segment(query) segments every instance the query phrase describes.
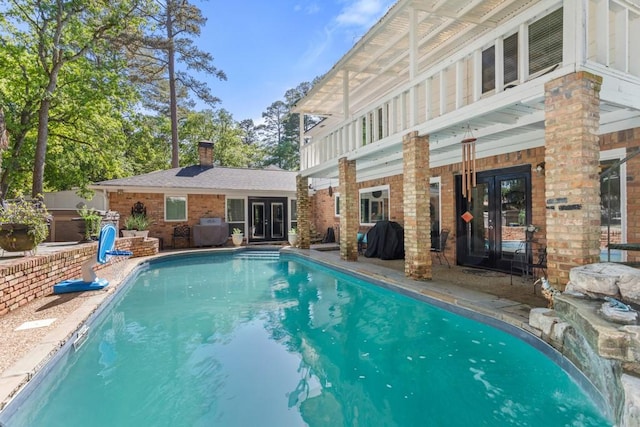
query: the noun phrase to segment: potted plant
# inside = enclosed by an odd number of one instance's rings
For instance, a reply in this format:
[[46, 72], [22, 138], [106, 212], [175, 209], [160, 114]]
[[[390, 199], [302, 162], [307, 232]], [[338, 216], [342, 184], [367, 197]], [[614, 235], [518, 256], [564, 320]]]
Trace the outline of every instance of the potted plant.
[[50, 216], [46, 209], [46, 206], [37, 200], [27, 200], [21, 197], [13, 201], [6, 201], [0, 208], [0, 247], [7, 251], [30, 251], [36, 249], [37, 245], [45, 241], [49, 233], [49, 226]]
[[242, 244], [243, 240], [243, 233], [241, 229], [237, 228], [233, 228], [232, 233], [232, 241], [234, 245], [235, 246], [239, 246]]
[[288, 233], [288, 241], [291, 246], [296, 246], [298, 239], [297, 231], [296, 228], [291, 228]]
[[102, 216], [97, 210], [93, 208], [89, 208], [85, 205], [77, 211], [84, 223], [84, 230], [82, 230], [83, 237], [84, 241], [89, 241], [98, 240], [99, 235], [102, 221]]
[[126, 218], [123, 224], [124, 228], [122, 232], [123, 237], [135, 237], [139, 236], [144, 237], [148, 236], [149, 219], [143, 214], [132, 214]]

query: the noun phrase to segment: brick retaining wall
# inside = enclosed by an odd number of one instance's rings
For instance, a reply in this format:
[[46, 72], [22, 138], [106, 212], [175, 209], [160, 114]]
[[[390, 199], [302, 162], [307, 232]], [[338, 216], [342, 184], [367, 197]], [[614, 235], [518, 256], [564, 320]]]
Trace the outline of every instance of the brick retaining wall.
[[[0, 265], [0, 317], [36, 299], [51, 294], [56, 283], [66, 280], [82, 277], [82, 265], [88, 260], [96, 256], [97, 243], [89, 243], [74, 246], [70, 248], [62, 248], [56, 252], [3, 261]], [[158, 239], [152, 238], [134, 237], [116, 239], [116, 249], [133, 251], [133, 257], [140, 257], [153, 255], [158, 253]], [[97, 267], [97, 269], [103, 268], [107, 265]]]

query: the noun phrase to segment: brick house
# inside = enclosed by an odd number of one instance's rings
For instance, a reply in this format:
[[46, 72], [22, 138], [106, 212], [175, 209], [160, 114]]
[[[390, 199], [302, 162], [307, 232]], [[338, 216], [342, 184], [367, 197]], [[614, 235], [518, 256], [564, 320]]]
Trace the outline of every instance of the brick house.
[[[624, 0], [445, 1], [399, 0], [331, 69], [296, 106], [295, 112], [324, 118], [319, 124], [301, 135], [301, 169], [298, 181], [300, 245], [308, 245], [308, 230], [339, 226], [342, 259], [357, 260], [356, 233], [384, 218], [402, 224], [405, 235], [405, 275], [419, 279], [431, 279], [431, 239], [445, 229], [450, 230], [447, 256], [459, 265], [509, 271], [518, 247], [524, 243], [529, 260], [546, 250], [549, 282], [563, 289], [571, 268], [613, 256], [622, 261], [637, 260], [631, 251], [608, 252], [607, 242], [640, 242], [640, 222], [631, 219], [640, 209], [640, 181], [634, 179], [640, 168], [640, 78], [640, 56], [632, 45], [640, 36], [640, 8], [636, 2]], [[527, 226], [536, 231], [527, 236]], [[307, 195], [307, 185], [315, 190]]]
[[289, 228], [297, 226], [296, 201], [296, 172], [286, 171], [277, 168], [251, 169], [218, 167], [214, 165], [214, 143], [200, 142], [199, 147], [199, 165], [159, 171], [132, 177], [99, 182], [89, 187], [97, 192], [103, 192], [108, 204], [108, 209], [119, 212], [121, 225], [140, 201], [151, 222], [148, 236], [161, 238], [165, 246], [173, 244], [173, 231], [176, 226], [189, 225], [193, 231], [203, 218], [218, 218], [228, 224], [228, 236], [233, 228], [241, 228], [248, 243], [286, 240]]

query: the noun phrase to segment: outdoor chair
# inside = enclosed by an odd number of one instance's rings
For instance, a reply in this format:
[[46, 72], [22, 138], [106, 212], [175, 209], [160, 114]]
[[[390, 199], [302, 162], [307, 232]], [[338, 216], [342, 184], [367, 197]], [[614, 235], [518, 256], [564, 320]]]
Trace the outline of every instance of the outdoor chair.
[[[520, 271], [523, 278], [531, 276], [534, 283], [534, 287], [533, 291], [535, 295], [535, 285], [538, 278], [546, 276], [547, 260], [547, 251], [545, 246], [540, 246], [534, 254], [529, 255], [527, 248], [527, 242], [523, 242], [520, 248], [515, 251], [514, 257], [511, 261], [511, 284], [513, 284], [513, 280], [514, 268]], [[533, 242], [528, 242], [528, 244], [533, 244]]]
[[446, 247], [448, 236], [450, 231], [447, 229], [442, 229], [439, 238], [436, 239], [435, 245], [431, 248], [431, 252], [435, 253], [438, 258], [440, 264], [442, 265], [441, 257], [444, 258], [449, 268], [451, 267], [449, 262], [446, 256]]
[[173, 228], [173, 248], [175, 249], [178, 247], [177, 244], [180, 241], [186, 241], [187, 245], [186, 246], [187, 248], [191, 247], [191, 228], [187, 225], [180, 225]]

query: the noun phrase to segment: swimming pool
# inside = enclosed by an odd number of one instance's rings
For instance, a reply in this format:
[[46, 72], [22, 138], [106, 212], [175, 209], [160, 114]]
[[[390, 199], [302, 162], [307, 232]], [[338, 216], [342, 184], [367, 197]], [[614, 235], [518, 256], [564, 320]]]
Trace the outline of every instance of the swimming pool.
[[594, 426], [611, 425], [584, 390], [559, 366], [535, 348], [504, 331], [293, 256], [267, 252], [233, 254], [207, 254], [161, 258], [144, 265], [96, 317], [83, 344], [60, 354], [56, 364], [40, 375], [0, 415], [0, 422], [7, 426], [235, 426], [360, 425], [364, 426], [575, 425]]

